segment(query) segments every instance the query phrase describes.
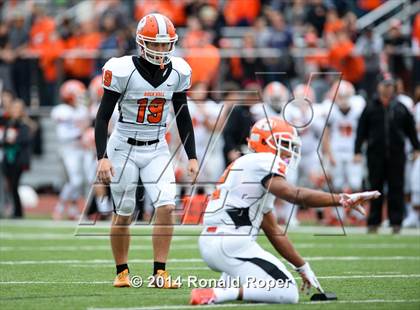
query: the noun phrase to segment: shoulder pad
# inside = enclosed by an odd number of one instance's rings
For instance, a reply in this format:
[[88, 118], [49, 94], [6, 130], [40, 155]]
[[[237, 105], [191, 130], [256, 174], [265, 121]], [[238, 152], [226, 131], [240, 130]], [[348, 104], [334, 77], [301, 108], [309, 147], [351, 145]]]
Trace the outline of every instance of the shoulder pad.
[[177, 91], [182, 91], [190, 88], [191, 84], [191, 80], [192, 70], [190, 66], [183, 58], [173, 56], [175, 57], [171, 57], [173, 71], [174, 69], [179, 75], [180, 80], [178, 86]]
[[286, 176], [287, 172], [288, 165], [278, 156], [275, 155], [271, 153], [256, 153], [258, 157], [257, 164], [256, 168], [263, 171], [267, 174], [277, 174], [284, 177]]
[[132, 72], [135, 68], [134, 64], [132, 60], [132, 56], [117, 57], [119, 58], [114, 57], [108, 60], [103, 67], [103, 77], [102, 82], [104, 88], [121, 93], [123, 92], [127, 81]]

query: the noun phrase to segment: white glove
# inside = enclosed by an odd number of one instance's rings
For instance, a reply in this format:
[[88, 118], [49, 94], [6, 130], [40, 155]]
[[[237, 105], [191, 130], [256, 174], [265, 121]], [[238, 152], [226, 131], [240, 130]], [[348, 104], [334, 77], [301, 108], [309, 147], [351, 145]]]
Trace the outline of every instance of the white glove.
[[312, 270], [308, 262], [306, 262], [303, 266], [295, 268], [295, 272], [296, 271], [301, 275], [303, 283], [302, 284], [301, 291], [303, 291], [307, 294], [311, 293], [310, 292], [311, 287], [313, 287], [321, 291], [322, 291], [322, 288], [315, 274]]
[[365, 210], [361, 204], [365, 203], [367, 201], [378, 198], [381, 194], [379, 191], [367, 191], [365, 192], [356, 193], [350, 194], [346, 194], [344, 193], [340, 194], [340, 198], [339, 203], [345, 208], [350, 208], [354, 209], [363, 215], [367, 215], [366, 214]]

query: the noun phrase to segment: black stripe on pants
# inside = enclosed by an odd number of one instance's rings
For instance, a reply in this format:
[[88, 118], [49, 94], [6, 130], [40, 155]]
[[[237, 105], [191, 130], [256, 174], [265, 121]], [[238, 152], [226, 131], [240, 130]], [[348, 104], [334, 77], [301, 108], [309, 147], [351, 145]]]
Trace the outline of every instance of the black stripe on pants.
[[243, 261], [250, 262], [258, 266], [262, 269], [268, 274], [276, 280], [282, 279], [283, 281], [287, 281], [289, 278], [274, 264], [266, 260], [257, 257], [251, 258], [246, 258], [234, 257], [237, 259]]

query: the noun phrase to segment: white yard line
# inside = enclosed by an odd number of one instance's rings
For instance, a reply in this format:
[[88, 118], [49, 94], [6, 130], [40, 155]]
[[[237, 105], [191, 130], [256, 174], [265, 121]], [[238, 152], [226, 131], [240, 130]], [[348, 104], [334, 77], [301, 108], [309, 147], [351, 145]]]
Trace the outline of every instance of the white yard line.
[[[416, 261], [420, 260], [420, 256], [315, 256], [311, 257], [305, 257], [306, 260], [311, 261], [356, 261], [360, 260], [369, 261], [378, 261], [399, 260], [403, 261], [405, 260]], [[111, 260], [105, 259], [83, 260], [75, 259], [73, 260], [22, 260], [0, 261], [0, 265], [22, 265], [45, 264], [93, 264], [98, 263], [111, 264], [114, 262]], [[170, 260], [171, 263], [182, 263], [203, 262], [202, 258], [198, 258], [178, 259], [175, 258]], [[129, 261], [132, 263], [149, 263], [154, 261], [151, 259], [133, 259]]]
[[[96, 240], [100, 239], [109, 240], [109, 232], [105, 232], [101, 233], [97, 232], [96, 233], [92, 232], [86, 234], [82, 234], [76, 235], [73, 233], [44, 233], [34, 232], [30, 233], [10, 232], [0, 232], [0, 240], [91, 240], [89, 239]], [[172, 241], [177, 242], [191, 240], [196, 240], [199, 234], [198, 233], [190, 236], [178, 236], [174, 235]], [[141, 234], [136, 235], [136, 231], [131, 234], [136, 239], [143, 239], [150, 240], [152, 234], [145, 234], [145, 231]]]
[[[298, 248], [314, 248], [331, 249], [329, 248], [352, 249], [356, 248], [365, 249], [420, 249], [420, 244], [408, 243], [380, 243], [376, 244], [372, 243], [360, 244], [330, 244], [308, 243], [302, 243], [296, 242], [295, 247]], [[62, 246], [21, 246], [17, 245], [15, 246], [0, 246], [0, 252], [29, 251], [46, 251], [50, 252], [75, 251], [79, 250], [86, 251], [110, 251], [110, 245], [104, 245], [92, 246], [84, 245]], [[171, 251], [193, 249], [198, 249], [198, 245], [194, 243], [195, 244], [181, 244], [171, 248]], [[152, 245], [132, 245], [129, 249], [136, 250], [151, 250], [153, 249]]]
[[[98, 222], [91, 225], [87, 220], [85, 225], [79, 225], [78, 222], [70, 221], [35, 220], [0, 220], [0, 227], [23, 227], [46, 228], [72, 228], [80, 234], [86, 233], [92, 236], [96, 232], [88, 231], [85, 230], [108, 229], [110, 224], [109, 222]], [[304, 233], [334, 235], [343, 235], [343, 229], [339, 227], [309, 226], [298, 226], [300, 227], [289, 228], [287, 232], [298, 233]], [[197, 232], [201, 231], [203, 226], [199, 225], [177, 225], [175, 228], [175, 235], [177, 231], [182, 232]], [[345, 233], [350, 235], [355, 234], [366, 234], [366, 227], [344, 227]], [[403, 229], [401, 232], [402, 235], [413, 235], [420, 236], [420, 229]], [[143, 223], [136, 225], [130, 225], [135, 230], [151, 230], [151, 225]], [[380, 228], [379, 233], [388, 234], [391, 232], [391, 228]]]
[[[84, 252], [89, 251], [110, 251], [111, 249], [110, 245], [97, 246], [79, 245], [81, 246], [74, 245], [76, 246], [0, 246], [0, 252], [28, 251], [35, 251], [39, 252], [44, 251], [52, 252], [77, 251], [79, 250]], [[175, 246], [171, 248], [171, 251], [184, 250], [198, 249], [198, 244], [181, 244]], [[151, 250], [153, 249], [152, 245], [131, 245], [130, 248], [132, 250]]]
[[[140, 307], [118, 308], [86, 308], [89, 310], [157, 310], [184, 309], [188, 309], [207, 308], [205, 309], [220, 308], [254, 307], [267, 306], [275, 306], [275, 304], [257, 303], [247, 303], [249, 304], [241, 303], [236, 304], [228, 304], [206, 305], [200, 305], [196, 306], [188, 305], [172, 305], [152, 306]], [[377, 299], [369, 299], [367, 300], [340, 300], [328, 302], [321, 302], [324, 303], [351, 304], [376, 303], [416, 303], [420, 302], [420, 299], [393, 300]], [[317, 304], [317, 302], [301, 302], [298, 304]]]
[[[27, 285], [50, 284], [88, 284], [86, 285], [95, 284], [105, 284], [109, 285], [112, 284], [112, 281], [0, 281], [0, 285], [11, 285], [20, 284]], [[373, 278], [377, 279], [386, 278], [420, 278], [420, 274], [404, 274], [400, 275], [365, 275], [343, 276], [318, 276], [317, 279], [335, 279], [339, 280], [348, 279], [360, 279]], [[183, 282], [188, 282], [188, 279], [182, 279]]]

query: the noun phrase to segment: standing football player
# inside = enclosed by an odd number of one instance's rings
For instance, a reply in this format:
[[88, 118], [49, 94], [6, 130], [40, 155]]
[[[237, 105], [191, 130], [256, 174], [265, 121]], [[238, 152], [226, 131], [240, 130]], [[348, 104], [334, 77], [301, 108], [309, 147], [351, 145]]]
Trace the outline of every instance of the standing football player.
[[[380, 192], [370, 192], [350, 194], [334, 194], [295, 186], [285, 181], [289, 167], [297, 167], [300, 155], [300, 140], [295, 129], [280, 118], [272, 117], [260, 120], [251, 129], [248, 145], [253, 152], [238, 158], [225, 171], [206, 209], [204, 220], [205, 227], [199, 239], [199, 246], [202, 257], [211, 269], [222, 272], [221, 280], [229, 281], [229, 277], [239, 278], [240, 287], [227, 286], [223, 288], [192, 289], [190, 304], [222, 303], [226, 301], [239, 300], [274, 303], [298, 303], [298, 290], [294, 278], [277, 257], [263, 249], [256, 241], [257, 234], [261, 228], [277, 252], [292, 264], [302, 276], [303, 288], [321, 288], [309, 264], [300, 257], [277, 224], [273, 211], [273, 202], [274, 196], [281, 199], [308, 207], [340, 206], [355, 209], [364, 214], [364, 209], [359, 205], [367, 200], [377, 197]], [[277, 282], [268, 289], [266, 285], [273, 284], [273, 280]]]
[[[331, 166], [332, 174], [332, 179], [334, 190], [341, 191], [349, 193], [358, 191], [362, 188], [363, 166], [361, 162], [353, 162], [354, 146], [357, 124], [364, 107], [364, 103], [360, 104], [357, 99], [353, 85], [347, 81], [343, 80], [333, 84], [331, 88], [331, 94], [336, 92], [335, 104], [332, 107], [324, 134], [323, 144], [324, 150]], [[344, 220], [344, 215], [341, 209], [340, 215]], [[356, 220], [359, 216], [354, 214]], [[332, 215], [338, 215], [334, 211]]]
[[[176, 188], [170, 153], [165, 139], [166, 121], [170, 101], [174, 108], [179, 134], [189, 160], [187, 171], [193, 180], [198, 172], [193, 127], [187, 104], [186, 90], [191, 86], [191, 68], [182, 58], [170, 56], [178, 39], [174, 26], [168, 18], [160, 14], [150, 14], [143, 17], [137, 25], [136, 40], [140, 52], [140, 56], [126, 56], [119, 58], [112, 58], [103, 66], [103, 81], [104, 93], [97, 115], [95, 126], [95, 136], [98, 159], [98, 181], [110, 184], [115, 213], [113, 217], [111, 229], [111, 245], [116, 265], [117, 273], [114, 283], [115, 287], [130, 287], [128, 255], [130, 241], [129, 226], [135, 206], [135, 197], [137, 184], [140, 177], [155, 209], [155, 224], [152, 238], [154, 257], [153, 275], [164, 279], [164, 288], [177, 288], [177, 284], [170, 280], [165, 266], [168, 256], [173, 230], [173, 220], [172, 213], [175, 207], [175, 196]], [[107, 145], [107, 136], [108, 122], [117, 103], [120, 111], [119, 119]]]
[[67, 180], [60, 193], [59, 200], [53, 212], [53, 219], [58, 220], [62, 219], [67, 207], [68, 218], [72, 219], [77, 219], [79, 212], [77, 205], [77, 201], [82, 195], [83, 184], [87, 176], [84, 170], [84, 157], [86, 152], [82, 145], [82, 137], [84, 130], [88, 128], [89, 124], [89, 115], [87, 107], [84, 105], [86, 98], [86, 89], [83, 83], [77, 80], [67, 80], [59, 89], [61, 103], [52, 109], [51, 114], [51, 118], [56, 122], [56, 131], [59, 144], [59, 156], [63, 163], [66, 172]]

